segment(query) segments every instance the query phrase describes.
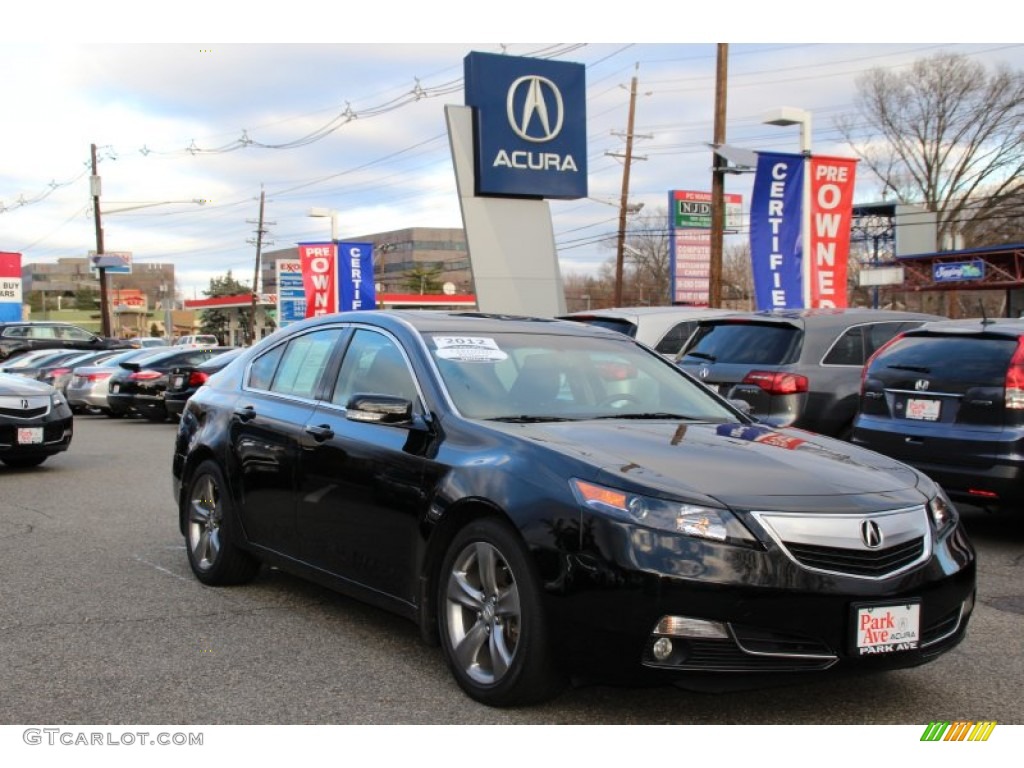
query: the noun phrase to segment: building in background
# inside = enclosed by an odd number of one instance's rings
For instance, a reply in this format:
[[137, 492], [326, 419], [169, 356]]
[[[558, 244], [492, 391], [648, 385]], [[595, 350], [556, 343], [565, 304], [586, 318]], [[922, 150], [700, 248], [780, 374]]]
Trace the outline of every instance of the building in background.
[[[462, 229], [417, 227], [386, 232], [342, 237], [344, 241], [373, 243], [374, 249], [374, 280], [378, 294], [465, 295], [474, 293], [465, 233]], [[292, 247], [263, 253], [260, 293], [277, 293], [275, 264], [279, 259], [298, 260], [298, 247]], [[324, 237], [322, 242], [328, 242], [330, 237]]]

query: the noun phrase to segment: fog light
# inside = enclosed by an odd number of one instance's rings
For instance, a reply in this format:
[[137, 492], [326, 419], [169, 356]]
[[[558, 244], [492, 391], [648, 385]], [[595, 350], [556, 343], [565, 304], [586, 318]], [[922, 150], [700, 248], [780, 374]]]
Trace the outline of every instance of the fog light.
[[652, 652], [655, 659], [662, 662], [667, 660], [671, 655], [673, 651], [673, 645], [671, 640], [666, 637], [661, 637], [652, 645]]
[[679, 616], [664, 616], [659, 621], [654, 631], [655, 634], [701, 639], [729, 639], [729, 634], [723, 623]]

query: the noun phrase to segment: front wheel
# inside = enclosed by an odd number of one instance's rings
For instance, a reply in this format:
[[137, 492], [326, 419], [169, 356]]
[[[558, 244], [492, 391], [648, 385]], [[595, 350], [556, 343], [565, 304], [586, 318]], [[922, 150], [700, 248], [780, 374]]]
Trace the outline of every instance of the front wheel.
[[457, 534], [449, 546], [442, 565], [437, 605], [442, 647], [449, 666], [461, 688], [476, 701], [493, 706], [512, 706], [539, 702], [557, 695], [565, 683], [555, 666], [547, 640], [546, 623], [541, 604], [538, 582], [519, 537], [509, 526], [495, 519], [484, 518], [471, 522]]
[[203, 461], [193, 474], [182, 503], [186, 506], [186, 547], [190, 566], [195, 576], [203, 583], [215, 586], [245, 583], [253, 579], [259, 568], [259, 560], [232, 543], [231, 530], [234, 521], [230, 513], [229, 493], [221, 471], [214, 461]]

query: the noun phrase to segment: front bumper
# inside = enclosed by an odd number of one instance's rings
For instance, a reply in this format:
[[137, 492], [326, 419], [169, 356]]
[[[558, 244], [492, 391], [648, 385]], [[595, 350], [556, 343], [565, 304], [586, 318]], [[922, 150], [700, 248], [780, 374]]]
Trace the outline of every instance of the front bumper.
[[[652, 547], [639, 553], [635, 546], [637, 528], [607, 522], [591, 549], [568, 559], [569, 577], [546, 596], [555, 638], [559, 638], [563, 662], [604, 677], [643, 678], [674, 682], [700, 681], [702, 687], [727, 688], [761, 674], [779, 680], [794, 674], [903, 668], [925, 663], [956, 646], [964, 637], [974, 603], [976, 572], [973, 550], [959, 526], [935, 544], [928, 560], [891, 578], [857, 578], [814, 572], [794, 563], [773, 544], [760, 551], [690, 541], [681, 549]], [[918, 605], [919, 631], [916, 642], [863, 652], [857, 648], [858, 607], [899, 605]], [[716, 630], [706, 634], [677, 628], [706, 622]], [[666, 616], [684, 619], [674, 625]]]

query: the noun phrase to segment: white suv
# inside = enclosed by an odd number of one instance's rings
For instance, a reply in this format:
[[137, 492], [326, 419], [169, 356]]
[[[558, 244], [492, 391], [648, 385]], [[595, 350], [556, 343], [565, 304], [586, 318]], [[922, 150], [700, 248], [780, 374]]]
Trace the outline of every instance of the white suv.
[[182, 346], [198, 348], [205, 347], [215, 347], [220, 345], [215, 335], [197, 335], [195, 336], [184, 336], [177, 339], [174, 344], [176, 346]]

